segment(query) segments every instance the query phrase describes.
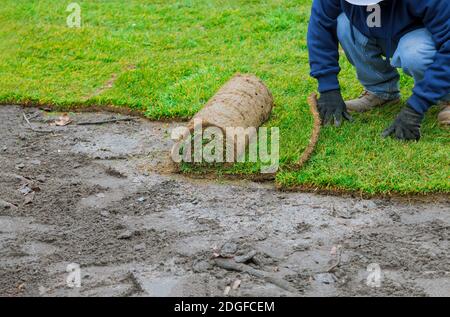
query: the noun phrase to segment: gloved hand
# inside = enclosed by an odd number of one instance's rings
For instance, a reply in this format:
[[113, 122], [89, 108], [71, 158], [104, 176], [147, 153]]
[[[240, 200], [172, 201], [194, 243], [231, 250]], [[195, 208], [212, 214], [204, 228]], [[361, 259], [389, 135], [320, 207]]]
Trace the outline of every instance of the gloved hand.
[[400, 140], [414, 140], [418, 141], [421, 136], [420, 130], [424, 115], [417, 112], [409, 105], [403, 108], [391, 126], [383, 132], [382, 137], [386, 138], [391, 135]]
[[335, 126], [340, 126], [343, 118], [349, 121], [353, 120], [351, 116], [347, 112], [345, 103], [341, 94], [340, 90], [335, 90], [322, 93], [318, 101], [318, 108], [322, 122], [325, 125], [334, 121]]

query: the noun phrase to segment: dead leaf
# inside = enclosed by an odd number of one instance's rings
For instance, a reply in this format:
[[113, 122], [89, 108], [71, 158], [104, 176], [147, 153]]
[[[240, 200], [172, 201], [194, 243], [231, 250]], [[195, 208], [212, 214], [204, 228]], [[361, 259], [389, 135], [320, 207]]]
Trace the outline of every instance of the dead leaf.
[[330, 252], [330, 255], [334, 256], [337, 255], [337, 247], [335, 246], [333, 246]]
[[24, 201], [24, 205], [27, 205], [32, 203], [33, 201], [35, 196], [35, 192], [31, 192], [30, 194], [26, 195]]
[[5, 209], [9, 209], [16, 210], [17, 208], [17, 206], [16, 205], [4, 200], [0, 198], [0, 210]]
[[38, 186], [33, 184], [32, 186], [31, 184], [31, 188], [33, 192], [40, 192], [41, 190], [42, 189]]
[[226, 296], [230, 293], [231, 289], [231, 287], [229, 286], [227, 286], [224, 291], [224, 296]]
[[73, 122], [72, 121], [72, 120], [67, 113], [64, 113], [63, 115], [58, 118], [58, 120], [55, 120], [54, 124], [57, 126], [65, 126]]
[[333, 246], [330, 252], [330, 255], [335, 256], [337, 256], [342, 249], [342, 245], [336, 245], [338, 246]]
[[219, 249], [215, 244], [212, 249], [213, 253], [213, 257], [216, 258], [220, 257], [220, 251]]
[[29, 184], [24, 184], [19, 188], [19, 192], [23, 194], [23, 195], [27, 195], [33, 191], [29, 186]]

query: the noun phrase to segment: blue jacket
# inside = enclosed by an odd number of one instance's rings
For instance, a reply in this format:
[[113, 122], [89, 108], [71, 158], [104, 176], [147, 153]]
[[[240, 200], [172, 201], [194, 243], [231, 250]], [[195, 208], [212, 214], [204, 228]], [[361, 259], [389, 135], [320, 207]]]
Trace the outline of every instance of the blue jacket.
[[317, 78], [319, 83], [319, 93], [340, 88], [337, 76], [340, 70], [339, 64], [338, 41], [336, 32], [337, 24], [337, 18], [343, 11], [356, 28], [369, 38], [386, 39], [389, 58], [394, 54], [391, 42], [397, 44], [403, 35], [419, 28], [427, 28], [431, 33], [436, 44], [437, 52], [434, 63], [428, 68], [422, 81], [416, 83], [411, 98], [407, 101], [417, 112], [424, 113], [433, 105], [450, 93], [450, 0], [386, 0], [380, 3], [381, 9], [382, 26], [378, 28], [369, 28], [366, 21], [369, 14], [365, 6], [354, 6], [344, 0], [314, 0], [308, 31], [308, 43], [311, 72], [311, 76]]

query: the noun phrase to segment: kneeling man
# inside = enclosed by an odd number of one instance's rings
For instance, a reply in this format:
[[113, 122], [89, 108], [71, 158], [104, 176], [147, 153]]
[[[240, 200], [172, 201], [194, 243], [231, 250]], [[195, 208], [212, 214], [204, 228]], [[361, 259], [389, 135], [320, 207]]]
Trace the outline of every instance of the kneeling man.
[[[343, 118], [348, 120], [352, 119], [346, 111], [364, 112], [379, 107], [398, 103], [400, 99], [399, 84], [400, 77], [397, 68], [402, 68], [405, 73], [414, 78], [415, 84], [412, 95], [391, 126], [382, 133], [384, 137], [393, 136], [401, 140], [419, 140], [421, 124], [425, 113], [433, 104], [442, 106], [437, 119], [441, 124], [450, 125], [450, 4], [448, 0], [314, 0], [308, 32], [308, 44], [310, 59], [311, 75], [318, 80], [320, 96], [319, 109], [324, 125], [333, 121], [339, 127]], [[337, 76], [340, 70], [338, 48], [340, 42], [350, 62], [356, 67], [358, 79], [366, 89], [359, 98], [345, 102], [342, 97]]]

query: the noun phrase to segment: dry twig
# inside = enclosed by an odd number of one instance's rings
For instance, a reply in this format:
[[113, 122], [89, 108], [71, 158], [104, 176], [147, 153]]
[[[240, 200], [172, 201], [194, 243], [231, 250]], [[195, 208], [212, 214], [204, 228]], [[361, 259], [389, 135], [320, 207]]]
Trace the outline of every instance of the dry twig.
[[33, 126], [29, 120], [29, 119], [23, 111], [23, 117], [31, 130], [38, 133], [53, 133], [54, 131], [49, 130], [45, 130], [37, 129]]
[[248, 265], [240, 263], [236, 263], [233, 259], [217, 258], [215, 260], [216, 265], [224, 269], [237, 272], [246, 273], [255, 277], [264, 279], [266, 282], [271, 283], [283, 289], [292, 293], [296, 293], [298, 291], [293, 287], [286, 281], [277, 277], [270, 273], [260, 270], [258, 270]]
[[98, 121], [94, 121], [80, 122], [75, 125], [84, 125], [82, 126], [89, 125], [98, 125], [111, 123], [127, 121], [133, 121], [137, 119], [133, 117], [128, 117], [130, 118], [117, 118], [104, 120]]

